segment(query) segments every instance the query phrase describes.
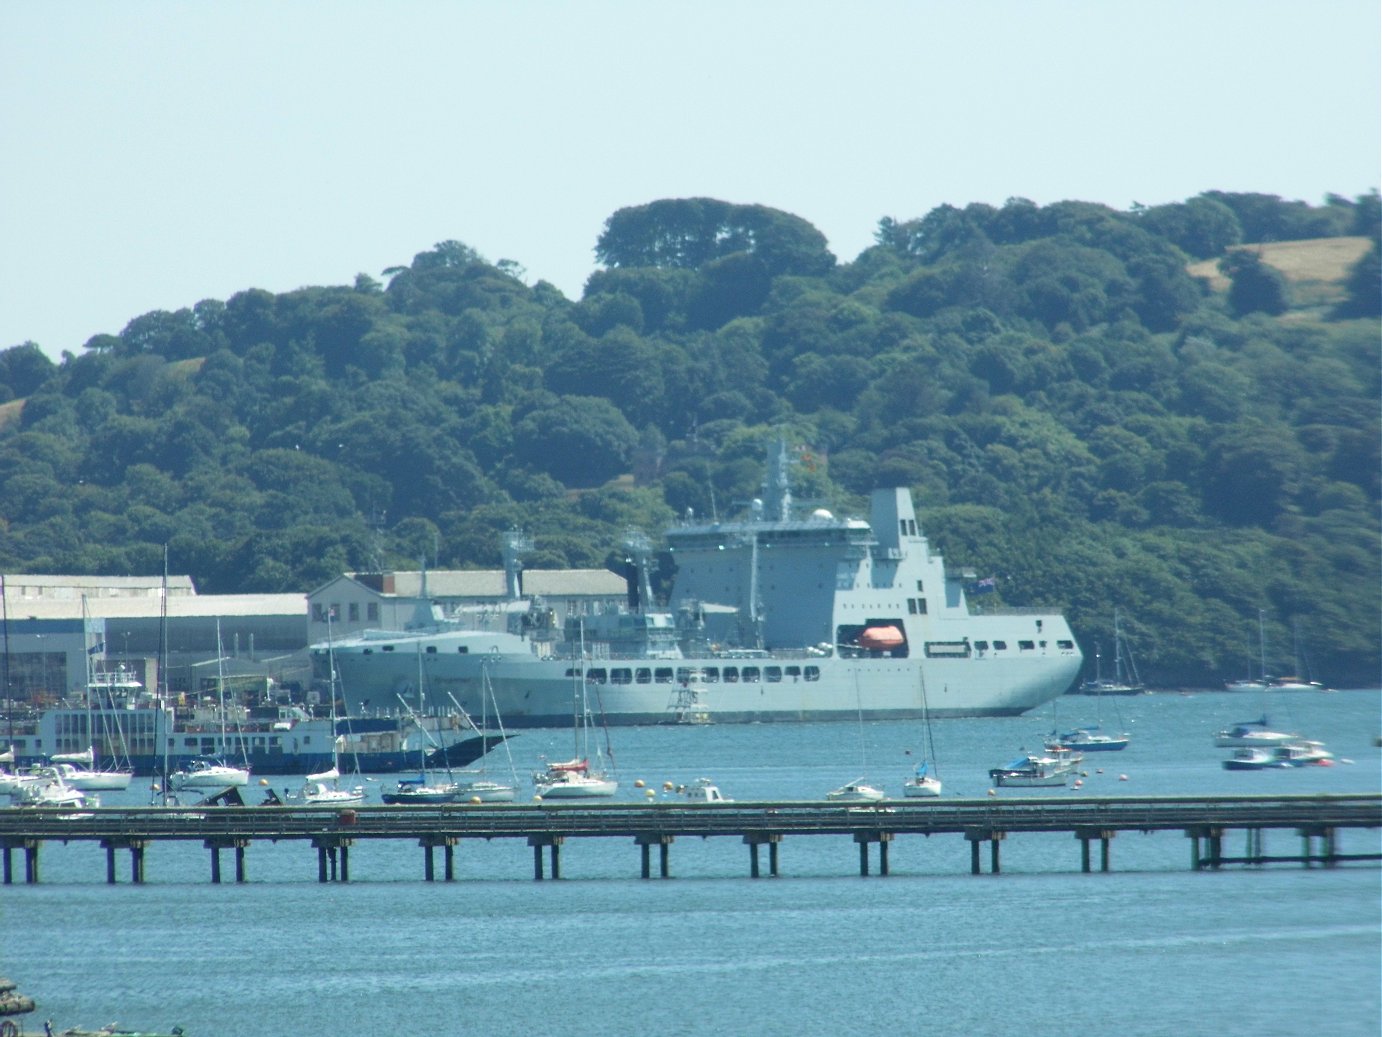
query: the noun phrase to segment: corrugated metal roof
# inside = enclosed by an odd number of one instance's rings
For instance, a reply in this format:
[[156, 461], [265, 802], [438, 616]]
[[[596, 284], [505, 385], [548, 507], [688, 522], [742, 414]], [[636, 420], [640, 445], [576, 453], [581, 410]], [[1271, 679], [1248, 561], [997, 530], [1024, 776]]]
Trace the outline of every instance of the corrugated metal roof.
[[[83, 594], [90, 599], [116, 597], [121, 598], [158, 597], [163, 584], [163, 576], [119, 576], [32, 574], [4, 574], [4, 592], [6, 601], [55, 600], [79, 600]], [[170, 598], [196, 595], [196, 590], [190, 575], [168, 575], [167, 585]]]
[[[307, 616], [307, 597], [300, 594], [169, 596], [167, 613], [170, 618], [275, 616], [295, 619]], [[159, 619], [162, 612], [158, 599], [138, 598], [95, 598], [86, 601], [87, 614], [96, 619]], [[10, 619], [69, 619], [82, 617], [82, 602], [61, 600], [26, 600], [17, 602], [11, 601], [8, 607]]]
[[[522, 577], [522, 589], [526, 596], [540, 595], [550, 597], [586, 596], [617, 597], [626, 594], [627, 584], [623, 577], [604, 569], [573, 569], [569, 570], [524, 570]], [[435, 599], [476, 598], [485, 599], [503, 599], [507, 592], [504, 572], [500, 570], [433, 570], [426, 573], [428, 597]], [[411, 598], [422, 594], [422, 574], [418, 571], [392, 573], [394, 593], [397, 597]]]

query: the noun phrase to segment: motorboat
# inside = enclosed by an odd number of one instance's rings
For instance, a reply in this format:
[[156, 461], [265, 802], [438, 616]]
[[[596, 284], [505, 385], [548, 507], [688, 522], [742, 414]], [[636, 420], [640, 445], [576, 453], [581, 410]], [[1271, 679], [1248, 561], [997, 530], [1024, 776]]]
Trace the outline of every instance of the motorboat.
[[193, 760], [189, 765], [170, 774], [168, 780], [169, 785], [173, 790], [180, 791], [186, 789], [221, 789], [233, 787], [243, 787], [249, 783], [249, 772], [246, 768], [236, 767], [216, 758], [202, 757]]
[[988, 774], [998, 787], [1032, 787], [1065, 786], [1076, 765], [1080, 762], [1081, 757], [1066, 750], [1049, 749], [1046, 754], [1026, 754], [1017, 758], [1004, 767], [991, 769]]
[[1247, 691], [1262, 691], [1268, 689], [1268, 683], [1264, 680], [1249, 678], [1241, 678], [1224, 682], [1224, 690], [1236, 692]]
[[858, 778], [826, 793], [826, 799], [833, 802], [879, 802], [886, 798], [885, 792], [869, 784], [862, 778]]
[[1061, 749], [1084, 752], [1089, 751], [1121, 751], [1129, 745], [1130, 738], [1127, 734], [1113, 735], [1105, 733], [1096, 725], [1076, 728], [1048, 739], [1045, 744], [1048, 749]]
[[930, 798], [939, 797], [942, 792], [942, 784], [939, 778], [930, 773], [927, 763], [923, 762], [917, 766], [913, 775], [904, 782], [903, 789], [904, 796], [908, 798]]
[[1324, 747], [1323, 742], [1308, 740], [1298, 740], [1277, 746], [1272, 751], [1278, 766], [1285, 767], [1320, 766], [1332, 766], [1334, 762], [1334, 755]]
[[1254, 747], [1271, 747], [1299, 739], [1299, 734], [1274, 731], [1268, 728], [1268, 718], [1264, 715], [1260, 720], [1241, 722], [1215, 732], [1214, 743], [1216, 747], [1225, 748]]
[[1223, 768], [1227, 770], [1261, 770], [1279, 766], [1272, 751], [1263, 747], [1240, 747], [1227, 759], [1223, 761]]
[[1334, 761], [1333, 754], [1327, 750], [1320, 741], [1299, 740], [1268, 747], [1246, 747], [1237, 749], [1231, 757], [1223, 763], [1224, 768], [1230, 770], [1282, 769], [1309, 766], [1332, 766]]
[[702, 777], [690, 784], [675, 785], [668, 790], [690, 803], [712, 803], [733, 802], [729, 798], [724, 796], [719, 788], [710, 779]]
[[82, 791], [67, 785], [56, 767], [45, 767], [38, 770], [35, 780], [24, 784], [11, 794], [11, 801], [15, 806], [30, 807], [81, 807], [98, 805], [97, 797], [89, 797]]

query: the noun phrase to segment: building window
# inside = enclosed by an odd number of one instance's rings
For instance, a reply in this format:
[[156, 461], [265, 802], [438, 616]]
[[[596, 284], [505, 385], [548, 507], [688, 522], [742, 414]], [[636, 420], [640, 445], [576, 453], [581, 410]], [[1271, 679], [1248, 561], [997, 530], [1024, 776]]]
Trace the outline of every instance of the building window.
[[326, 610], [324, 605], [320, 603], [314, 603], [312, 607], [313, 622], [322, 623], [326, 621]]
[[366, 606], [366, 610], [367, 620], [371, 622], [377, 622], [379, 618], [379, 607], [377, 602], [369, 602]]
[[909, 598], [908, 601], [909, 614], [917, 614], [917, 599]]
[[919, 614], [927, 614], [927, 604], [925, 598], [917, 599], [918, 610]]
[[350, 622], [359, 622], [359, 604], [356, 602], [352, 602], [348, 604], [348, 616]]

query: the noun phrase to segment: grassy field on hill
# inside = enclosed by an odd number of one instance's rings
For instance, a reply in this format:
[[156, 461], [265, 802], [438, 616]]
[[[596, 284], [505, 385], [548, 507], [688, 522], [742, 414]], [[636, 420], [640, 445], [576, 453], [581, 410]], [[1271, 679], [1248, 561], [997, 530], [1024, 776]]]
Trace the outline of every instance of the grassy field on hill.
[[[1294, 295], [1293, 303], [1295, 307], [1338, 303], [1343, 297], [1344, 283], [1350, 269], [1367, 251], [1371, 244], [1367, 237], [1335, 237], [1237, 246], [1256, 251], [1265, 263], [1280, 271], [1287, 279]], [[1218, 270], [1219, 259], [1209, 259], [1192, 264], [1187, 269], [1192, 276], [1206, 278], [1215, 292], [1227, 292], [1230, 281]]]

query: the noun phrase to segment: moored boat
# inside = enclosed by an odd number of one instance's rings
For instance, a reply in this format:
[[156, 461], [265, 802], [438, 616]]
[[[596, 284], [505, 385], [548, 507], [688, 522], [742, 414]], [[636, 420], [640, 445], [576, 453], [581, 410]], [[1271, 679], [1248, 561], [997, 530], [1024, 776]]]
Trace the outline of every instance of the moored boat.
[[886, 798], [885, 792], [870, 784], [862, 778], [858, 778], [834, 789], [827, 793], [825, 799], [834, 802], [879, 802]]
[[1299, 739], [1299, 734], [1270, 730], [1268, 717], [1264, 716], [1258, 720], [1241, 722], [1215, 732], [1214, 743], [1216, 747], [1225, 748], [1252, 747], [1271, 747]]
[[650, 550], [631, 537], [639, 607], [571, 618], [560, 630], [534, 621], [532, 601], [516, 596], [493, 613], [495, 629], [481, 629], [481, 619], [433, 615], [425, 625], [410, 630], [371, 630], [311, 647], [323, 679], [332, 656], [352, 711], [365, 699], [386, 700], [416, 688], [413, 655], [425, 652], [433, 696], [453, 696], [469, 714], [479, 715], [487, 675], [500, 712], [510, 728], [558, 726], [569, 718], [571, 680], [579, 674], [599, 694], [602, 716], [609, 725], [666, 723], [677, 686], [696, 673], [704, 684], [698, 709], [722, 723], [840, 719], [861, 710], [866, 719], [918, 719], [918, 682], [949, 689], [929, 704], [935, 716], [1015, 716], [1061, 695], [1078, 675], [1083, 656], [1059, 611], [968, 607], [965, 574], [950, 574], [919, 529], [910, 490], [899, 488], [873, 491], [869, 519], [840, 518], [820, 507], [804, 515], [793, 510], [789, 476], [792, 453], [780, 442], [772, 456], [764, 497], [752, 503], [749, 515], [732, 521], [687, 521], [665, 531], [676, 573], [665, 608], [654, 607]]
[[1082, 752], [1089, 751], [1120, 751], [1126, 748], [1130, 742], [1130, 736], [1126, 734], [1113, 735], [1105, 733], [1096, 725], [1072, 729], [1048, 739], [1045, 744], [1048, 749], [1063, 749]]
[[989, 775], [997, 786], [1008, 787], [1041, 787], [1066, 785], [1081, 757], [1066, 750], [1049, 750], [1044, 754], [1026, 754], [1017, 758], [1004, 767], [991, 769]]

